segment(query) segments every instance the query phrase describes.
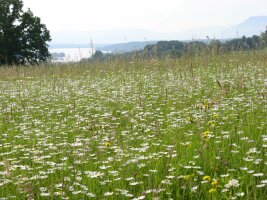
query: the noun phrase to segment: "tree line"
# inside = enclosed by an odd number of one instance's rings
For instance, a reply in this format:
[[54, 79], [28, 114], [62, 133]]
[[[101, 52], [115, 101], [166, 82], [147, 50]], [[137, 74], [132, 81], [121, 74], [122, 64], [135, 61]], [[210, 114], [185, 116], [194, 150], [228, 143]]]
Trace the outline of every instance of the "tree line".
[[119, 54], [114, 54], [110, 53], [108, 54], [104, 54], [100, 51], [96, 51], [94, 55], [86, 61], [106, 61], [119, 58], [129, 59], [136, 58], [167, 58], [165, 57], [175, 58], [180, 57], [186, 55], [201, 55], [209, 53], [209, 54], [226, 53], [226, 52], [239, 51], [258, 50], [263, 49], [267, 47], [267, 30], [259, 35], [254, 35], [251, 37], [242, 36], [244, 37], [224, 41], [213, 39], [211, 40], [207, 38], [206, 40], [200, 41], [160, 41], [155, 44], [146, 45], [144, 49], [142, 50]]

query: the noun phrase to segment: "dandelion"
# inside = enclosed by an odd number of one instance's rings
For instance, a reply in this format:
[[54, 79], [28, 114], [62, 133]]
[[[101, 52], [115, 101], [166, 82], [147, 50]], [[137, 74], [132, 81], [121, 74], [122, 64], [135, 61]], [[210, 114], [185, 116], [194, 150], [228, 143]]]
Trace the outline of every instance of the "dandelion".
[[204, 181], [208, 181], [207, 182], [211, 181], [211, 177], [209, 176], [205, 176], [201, 179]]
[[186, 181], [188, 181], [191, 177], [191, 175], [186, 175], [182, 178]]
[[219, 180], [214, 180], [211, 182], [211, 186], [214, 188], [221, 186], [220, 185], [218, 181]]
[[109, 142], [105, 142], [104, 145], [106, 147], [110, 147], [111, 145], [111, 143]]
[[213, 114], [212, 112], [212, 116], [214, 119], [218, 118], [219, 115], [218, 114], [214, 112]]
[[192, 117], [187, 117], [187, 121], [191, 123], [193, 123], [194, 122]]
[[209, 121], [207, 124], [212, 128], [216, 127], [215, 126], [215, 125], [214, 121]]
[[217, 191], [216, 190], [215, 188], [211, 188], [209, 191], [209, 193], [213, 193]]
[[210, 136], [211, 132], [207, 131], [206, 131], [202, 133], [202, 137], [206, 139], [208, 139]]

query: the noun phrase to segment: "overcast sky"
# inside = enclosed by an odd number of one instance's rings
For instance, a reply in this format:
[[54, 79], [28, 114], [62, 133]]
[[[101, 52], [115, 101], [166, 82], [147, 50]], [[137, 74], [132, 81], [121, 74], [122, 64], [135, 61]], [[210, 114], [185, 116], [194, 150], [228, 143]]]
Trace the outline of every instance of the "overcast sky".
[[164, 32], [181, 30], [196, 27], [201, 27], [217, 25], [230, 25], [239, 23], [250, 16], [267, 15], [267, 0], [23, 0], [24, 4], [24, 8], [30, 8], [36, 16], [41, 17], [42, 22], [46, 24], [49, 30], [53, 32], [65, 30], [106, 30], [120, 28], [140, 28]]

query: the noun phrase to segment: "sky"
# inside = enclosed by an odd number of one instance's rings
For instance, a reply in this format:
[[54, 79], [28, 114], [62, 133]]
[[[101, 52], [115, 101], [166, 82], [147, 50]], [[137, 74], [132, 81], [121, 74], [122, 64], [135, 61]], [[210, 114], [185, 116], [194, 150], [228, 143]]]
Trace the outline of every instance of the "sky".
[[151, 30], [161, 32], [179, 31], [196, 27], [203, 27], [221, 25], [233, 25], [241, 22], [251, 16], [267, 15], [267, 0], [23, 0], [25, 9], [30, 8], [36, 16], [40, 17], [42, 21], [51, 32], [71, 30], [82, 31], [96, 31], [123, 28], [137, 28]]

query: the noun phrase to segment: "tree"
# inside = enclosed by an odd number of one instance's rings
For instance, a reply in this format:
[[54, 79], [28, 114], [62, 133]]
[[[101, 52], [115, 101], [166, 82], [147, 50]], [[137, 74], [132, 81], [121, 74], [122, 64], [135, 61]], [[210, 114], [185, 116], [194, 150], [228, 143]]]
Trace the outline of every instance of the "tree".
[[35, 17], [29, 8], [25, 13], [22, 9], [23, 5], [22, 0], [0, 0], [0, 65], [7, 64], [9, 65], [14, 64], [18, 65], [19, 64], [38, 64], [41, 62], [46, 61], [49, 56], [49, 54], [47, 42], [51, 41], [50, 34], [45, 25], [41, 23], [40, 17]]
[[211, 40], [209, 45], [210, 47], [211, 52], [212, 54], [216, 54], [220, 52], [222, 46], [222, 42], [218, 40], [212, 39], [214, 40]]
[[261, 40], [262, 47], [265, 48], [267, 47], [267, 25], [266, 28], [265, 32], [262, 32], [260, 36]]
[[103, 59], [103, 53], [101, 51], [97, 50], [97, 52], [96, 50], [92, 57], [93, 60], [99, 60]]

